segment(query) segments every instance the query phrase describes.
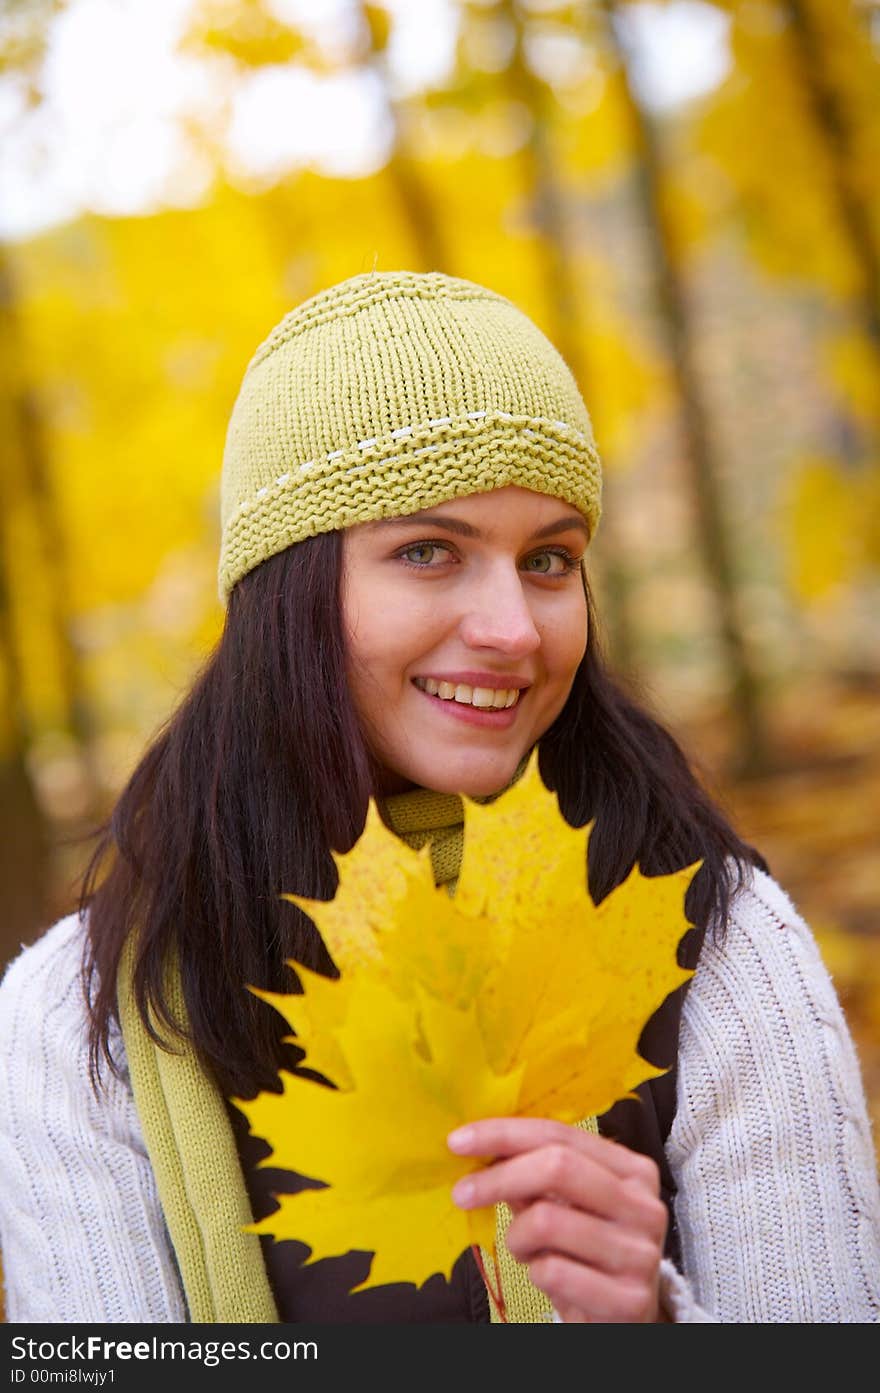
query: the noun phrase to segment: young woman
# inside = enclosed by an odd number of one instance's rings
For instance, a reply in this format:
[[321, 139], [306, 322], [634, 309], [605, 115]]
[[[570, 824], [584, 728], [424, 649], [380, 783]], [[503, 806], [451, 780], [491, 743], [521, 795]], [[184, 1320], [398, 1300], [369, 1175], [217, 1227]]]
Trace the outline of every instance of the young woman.
[[454, 1192], [462, 1208], [506, 1203], [514, 1215], [506, 1236], [508, 1319], [574, 1322], [840, 1322], [880, 1318], [880, 1190], [859, 1065], [838, 1001], [809, 931], [757, 852], [743, 843], [699, 786], [672, 737], [617, 687], [601, 662], [584, 561], [600, 512], [600, 468], [585, 407], [569, 370], [549, 341], [510, 301], [478, 285], [431, 272], [360, 274], [305, 301], [279, 324], [250, 361], [231, 419], [223, 467], [220, 584], [228, 615], [218, 649], [129, 779], [89, 869], [79, 912], [56, 925], [11, 963], [0, 990], [2, 1245], [9, 1321], [452, 1322], [498, 1319], [472, 1252], [463, 1252], [450, 1277], [360, 1290], [371, 1256], [358, 1251], [308, 1264], [305, 1245], [241, 1232], [306, 1180], [256, 1165], [268, 1152], [230, 1101], [278, 1086], [278, 1069], [302, 1067], [278, 1013], [243, 987], [295, 990], [289, 958], [327, 974], [335, 970], [314, 926], [281, 893], [329, 899], [337, 884], [331, 850], [348, 850], [360, 836], [371, 796], [403, 840], [430, 848], [436, 880], [454, 889], [462, 848], [462, 794], [490, 801], [518, 778], [531, 750], [572, 826], [594, 819], [587, 884], [599, 901], [638, 864], [650, 876], [702, 861], [685, 904], [693, 927], [681, 950], [694, 975], [650, 1020], [643, 1053], [668, 1071], [598, 1119], [598, 1132], [541, 1119], [475, 1118], [448, 1143], [462, 1155], [493, 1159]]

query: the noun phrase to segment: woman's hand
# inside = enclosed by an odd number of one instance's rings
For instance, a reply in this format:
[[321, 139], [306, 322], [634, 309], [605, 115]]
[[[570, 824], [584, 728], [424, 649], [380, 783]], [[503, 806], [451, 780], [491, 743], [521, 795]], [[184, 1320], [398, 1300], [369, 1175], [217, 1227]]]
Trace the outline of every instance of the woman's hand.
[[659, 1271], [668, 1220], [666, 1208], [659, 1196], [659, 1173], [653, 1160], [612, 1141], [576, 1127], [544, 1119], [506, 1118], [481, 1120], [451, 1133], [447, 1143], [456, 1154], [492, 1158], [491, 1163], [458, 1182], [451, 1193], [460, 1208], [472, 1209], [505, 1201], [514, 1215], [505, 1239], [513, 1257], [528, 1265], [531, 1281], [548, 1296], [560, 1318], [566, 1322], [649, 1323], [666, 1319], [659, 1305]]

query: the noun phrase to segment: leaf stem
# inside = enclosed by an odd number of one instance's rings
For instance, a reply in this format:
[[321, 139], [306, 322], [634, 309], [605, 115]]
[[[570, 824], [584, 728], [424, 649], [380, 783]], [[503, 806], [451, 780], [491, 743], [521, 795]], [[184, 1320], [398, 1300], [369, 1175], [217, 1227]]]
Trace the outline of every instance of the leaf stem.
[[490, 1297], [496, 1308], [500, 1322], [509, 1323], [506, 1305], [502, 1288], [497, 1252], [493, 1249], [492, 1256], [495, 1278], [495, 1288], [489, 1281], [479, 1244], [472, 1244], [472, 1251], [480, 1274], [485, 1284]]

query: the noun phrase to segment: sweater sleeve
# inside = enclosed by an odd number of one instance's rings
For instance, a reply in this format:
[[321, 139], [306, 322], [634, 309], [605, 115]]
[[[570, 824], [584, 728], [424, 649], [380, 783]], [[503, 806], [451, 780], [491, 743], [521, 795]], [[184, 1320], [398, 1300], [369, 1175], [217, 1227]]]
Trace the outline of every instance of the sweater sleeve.
[[86, 1015], [80, 981], [83, 930], [75, 915], [59, 922], [10, 964], [0, 985], [0, 1147], [0, 1235], [8, 1322], [47, 1323], [126, 1322], [183, 1322], [188, 1317], [128, 1082], [104, 1072], [105, 1090], [96, 1098], [89, 1081]]
[[665, 1306], [678, 1321], [831, 1323], [880, 1321], [880, 1190], [877, 1163], [858, 1058], [839, 1001], [810, 931], [778, 884], [756, 871], [750, 887], [740, 892], [723, 942], [706, 941], [684, 1007], [679, 1063], [679, 1102], [667, 1149], [677, 1186], [676, 1213], [682, 1244], [682, 1272], [664, 1263], [662, 1282]]

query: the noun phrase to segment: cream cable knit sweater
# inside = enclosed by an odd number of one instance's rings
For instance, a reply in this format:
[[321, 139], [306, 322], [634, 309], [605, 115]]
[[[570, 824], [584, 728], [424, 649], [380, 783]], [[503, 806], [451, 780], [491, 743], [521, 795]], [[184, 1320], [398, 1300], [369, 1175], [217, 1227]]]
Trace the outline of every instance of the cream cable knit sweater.
[[[664, 1299], [678, 1321], [749, 1322], [880, 1322], [880, 1190], [859, 1065], [837, 998], [809, 930], [775, 881], [755, 871], [752, 886], [739, 896], [725, 946], [705, 945], [683, 1013], [678, 1111], [667, 1149], [679, 1189], [677, 1213], [683, 1244], [683, 1272], [663, 1264]], [[131, 1095], [125, 1082], [110, 1081], [109, 1094], [96, 1103], [88, 1083], [84, 1020], [78, 975], [82, 945], [82, 928], [74, 915], [58, 923], [11, 964], [0, 987], [0, 1230], [9, 1322], [174, 1322], [187, 1320], [186, 1309]]]

